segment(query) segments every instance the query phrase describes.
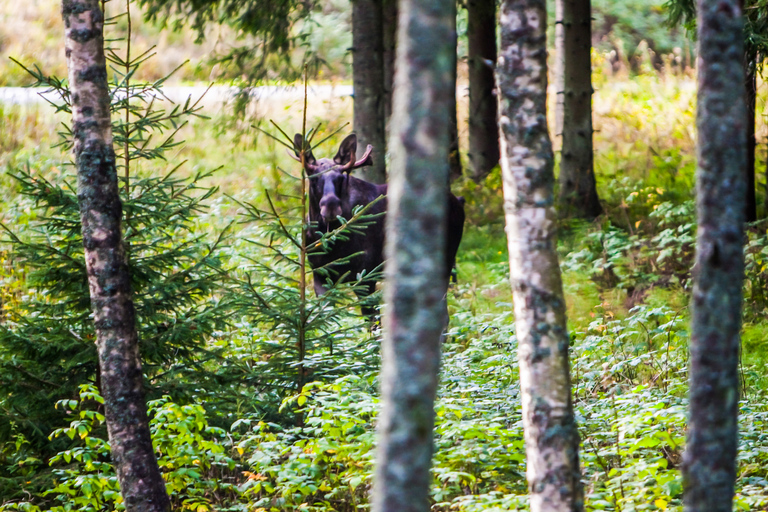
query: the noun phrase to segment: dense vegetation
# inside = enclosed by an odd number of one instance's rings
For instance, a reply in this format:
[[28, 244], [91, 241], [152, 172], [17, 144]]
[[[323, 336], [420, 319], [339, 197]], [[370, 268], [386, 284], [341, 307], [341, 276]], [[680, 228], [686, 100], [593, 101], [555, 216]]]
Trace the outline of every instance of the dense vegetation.
[[[175, 510], [353, 510], [367, 503], [371, 481], [375, 421], [378, 408], [378, 333], [355, 316], [355, 299], [343, 290], [322, 300], [307, 297], [316, 323], [302, 327], [295, 324], [300, 269], [295, 265], [300, 219], [297, 180], [287, 177], [298, 169], [277, 142], [215, 108], [201, 112], [212, 116], [167, 121], [159, 141], [174, 136], [162, 153], [136, 152], [137, 163], [123, 189], [147, 377], [154, 441]], [[682, 485], [679, 468], [684, 439], [687, 381], [688, 306], [695, 227], [693, 200], [694, 88], [690, 71], [671, 65], [658, 71], [600, 54], [595, 62], [596, 173], [606, 213], [594, 223], [564, 223], [560, 243], [572, 340], [572, 371], [588, 510], [681, 510]], [[58, 133], [67, 117], [44, 106], [0, 106], [0, 177], [4, 242], [0, 247], [2, 316], [0, 335], [0, 510], [115, 510], [121, 501], [111, 464], [93, 360], [74, 202], [73, 170]], [[501, 206], [500, 176], [497, 169], [480, 185], [460, 179], [453, 189], [466, 197], [469, 220], [459, 255], [458, 282], [450, 291], [451, 327], [444, 351], [437, 411], [433, 496], [436, 510], [525, 510], [526, 488], [513, 315]], [[768, 228], [763, 221], [749, 227], [745, 294], [739, 475], [736, 502], [741, 511], [768, 507], [766, 367]], [[348, 97], [311, 108], [309, 120], [329, 134], [351, 117]], [[290, 133], [300, 130], [301, 113], [295, 103], [257, 107], [256, 123], [272, 116]], [[294, 345], [299, 327], [312, 343], [303, 370], [311, 371], [311, 382], [299, 389]], [[673, 43], [622, 22], [617, 37], [636, 32], [676, 59]], [[599, 13], [616, 21], [633, 3], [596, 4]], [[324, 145], [329, 153], [343, 131]]]

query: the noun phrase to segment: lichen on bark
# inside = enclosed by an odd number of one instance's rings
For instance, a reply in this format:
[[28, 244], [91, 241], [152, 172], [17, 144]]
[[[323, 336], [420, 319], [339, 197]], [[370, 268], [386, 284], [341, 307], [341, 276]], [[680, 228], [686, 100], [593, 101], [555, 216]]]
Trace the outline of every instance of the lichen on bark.
[[569, 344], [561, 279], [556, 250], [556, 214], [554, 206], [553, 151], [547, 128], [546, 113], [547, 68], [546, 63], [546, 10], [544, 0], [505, 0], [501, 6], [501, 44], [496, 74], [499, 93], [499, 123], [505, 218], [510, 259], [510, 278], [513, 289], [528, 479], [531, 511], [583, 511], [583, 497], [578, 458], [579, 440], [572, 408], [568, 354]]
[[455, 31], [450, 0], [406, 1], [400, 3], [397, 48], [397, 68], [391, 126], [391, 165], [389, 178], [385, 281], [384, 339], [382, 345], [382, 411], [379, 417], [377, 454], [372, 505], [374, 511], [416, 512], [429, 510], [430, 473], [434, 408], [440, 352], [440, 336], [445, 324], [445, 258], [448, 181], [449, 106], [454, 95], [451, 76], [455, 52]]
[[738, 369], [739, 337], [741, 325], [741, 299], [744, 268], [743, 253], [746, 181], [747, 147], [745, 126], [748, 122], [744, 83], [743, 54], [743, 14], [739, 0], [698, 0], [698, 51], [697, 152], [698, 160], [696, 192], [698, 225], [693, 295], [693, 308], [690, 350], [690, 404], [687, 446], [682, 467], [684, 478], [684, 510], [691, 511], [731, 512], [736, 473], [739, 386]]
[[78, 193], [87, 273], [95, 326], [99, 360], [101, 391], [105, 401], [105, 413], [112, 456], [126, 510], [163, 512], [169, 509], [169, 499], [153, 452], [142, 386], [142, 375], [128, 267], [121, 234], [122, 207], [118, 192], [116, 165], [112, 136], [103, 31], [104, 17], [97, 0], [63, 0], [62, 13], [66, 27], [65, 46], [72, 103], [74, 149], [78, 175]]

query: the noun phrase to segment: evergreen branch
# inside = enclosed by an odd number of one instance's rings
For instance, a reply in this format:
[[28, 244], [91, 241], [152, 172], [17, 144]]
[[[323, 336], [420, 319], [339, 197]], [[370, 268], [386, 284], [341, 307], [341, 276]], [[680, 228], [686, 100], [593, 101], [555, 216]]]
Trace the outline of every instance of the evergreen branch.
[[271, 211], [279, 225], [281, 230], [288, 240], [296, 246], [300, 250], [302, 250], [302, 246], [301, 242], [295, 239], [295, 238], [285, 226], [273, 203], [269, 192], [266, 192], [265, 194], [269, 204]]
[[293, 145], [291, 140], [287, 133], [280, 128], [273, 120], [269, 120], [280, 132], [280, 133], [290, 141], [290, 144], [288, 144], [282, 140], [278, 138], [256, 125], [250, 125], [257, 130], [271, 138], [291, 151], [294, 151]]
[[346, 122], [337, 129], [310, 148], [314, 149], [318, 147], [326, 141], [328, 140], [337, 134], [341, 131], [347, 126], [349, 125], [349, 122]]

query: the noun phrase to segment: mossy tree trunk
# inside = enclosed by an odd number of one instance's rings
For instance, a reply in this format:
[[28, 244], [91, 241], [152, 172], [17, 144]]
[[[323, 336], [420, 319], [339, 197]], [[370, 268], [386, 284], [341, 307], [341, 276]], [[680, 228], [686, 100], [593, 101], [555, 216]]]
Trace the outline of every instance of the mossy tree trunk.
[[87, 274], [95, 324], [101, 383], [113, 461], [127, 511], [165, 511], [169, 509], [169, 501], [152, 446], [142, 385], [142, 373], [129, 274], [121, 233], [122, 207], [118, 192], [115, 152], [113, 146], [103, 33], [104, 18], [98, 0], [62, 0], [62, 14], [66, 29], [65, 44], [73, 118], [74, 149], [78, 176], [78, 191]]
[[452, 0], [404, 0], [400, 5], [398, 24], [397, 61], [391, 134], [391, 168], [389, 180], [386, 246], [384, 333], [382, 348], [382, 411], [379, 417], [378, 433], [379, 437], [372, 502], [372, 511], [425, 512], [429, 510], [430, 467], [433, 448], [434, 402], [438, 379], [441, 334], [445, 323], [445, 295], [447, 283], [444, 279], [448, 181], [449, 110], [455, 91], [452, 86], [455, 40]]
[[567, 0], [562, 5], [562, 29], [563, 34], [562, 49], [565, 53], [556, 59], [563, 65], [562, 124], [562, 145], [559, 180], [559, 212], [561, 216], [593, 219], [603, 212], [597, 195], [593, 161], [592, 88], [591, 75], [591, 0]]
[[469, 145], [468, 154], [471, 167], [472, 179], [478, 183], [499, 163], [499, 147], [497, 125], [497, 100], [495, 96], [495, 83], [493, 68], [497, 56], [496, 39], [496, 0], [468, 0], [466, 4], [468, 20], [467, 28], [469, 81]]
[[373, 160], [373, 165], [362, 168], [359, 172], [365, 180], [375, 183], [384, 183], [386, 179], [385, 155], [386, 151], [386, 123], [385, 114], [386, 94], [384, 60], [383, 0], [352, 0], [353, 52], [354, 114], [354, 129], [360, 142], [357, 158], [361, 157], [367, 145], [371, 144], [382, 157]]
[[692, 332], [690, 346], [690, 391], [688, 437], [682, 468], [684, 477], [684, 510], [689, 511], [728, 512], [732, 511], [736, 469], [739, 388], [738, 365], [741, 319], [741, 299], [744, 267], [743, 256], [747, 151], [746, 126], [749, 122], [745, 96], [743, 58], [743, 14], [739, 0], [697, 0], [698, 13], [697, 188], [697, 209], [698, 225], [693, 300]]
[[513, 289], [527, 467], [531, 512], [583, 511], [583, 498], [578, 455], [579, 439], [573, 412], [569, 368], [569, 337], [566, 325], [565, 304], [556, 248], [556, 214], [554, 202], [553, 150], [547, 127], [546, 108], [547, 75], [546, 24], [546, 4], [544, 0], [505, 0], [501, 5], [501, 44], [496, 73], [499, 93], [499, 123], [505, 216], [510, 260], [510, 278]]

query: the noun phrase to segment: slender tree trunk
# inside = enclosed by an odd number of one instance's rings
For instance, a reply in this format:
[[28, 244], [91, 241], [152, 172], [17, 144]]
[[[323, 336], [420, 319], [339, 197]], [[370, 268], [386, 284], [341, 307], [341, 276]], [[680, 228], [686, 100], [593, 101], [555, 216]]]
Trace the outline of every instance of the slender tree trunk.
[[754, 62], [749, 62], [745, 63], [746, 69], [745, 92], [747, 108], [746, 141], [747, 160], [745, 170], [746, 187], [745, 204], [745, 220], [748, 222], [755, 222], [757, 218], [755, 180], [755, 160], [756, 142], [755, 137], [756, 115], [756, 66]]
[[389, 133], [389, 124], [392, 112], [392, 97], [394, 82], [394, 78], [396, 47], [396, 42], [398, 10], [398, 4], [397, 0], [383, 0], [383, 46], [385, 97], [385, 108], [386, 132]]
[[560, 149], [562, 149], [562, 136], [564, 115], [563, 110], [563, 104], [565, 84], [565, 56], [566, 52], [563, 16], [566, 0], [555, 0], [555, 24], [554, 39], [555, 53], [554, 84], [556, 93], [555, 110], [555, 140], [559, 142]]
[[455, 94], [451, 79], [455, 49], [455, 37], [452, 0], [403, 0], [400, 5], [398, 26], [397, 65], [391, 134], [391, 163], [386, 240], [385, 299], [382, 377], [382, 408], [378, 428], [379, 441], [372, 502], [373, 512], [427, 512], [429, 508], [430, 467], [433, 447], [434, 406], [438, 377], [441, 333], [444, 327], [446, 281], [438, 276], [444, 276], [448, 182], [449, 109]]
[[467, 0], [468, 22], [467, 30], [468, 46], [469, 82], [469, 156], [472, 170], [472, 179], [478, 183], [499, 163], [499, 149], [497, 125], [497, 100], [495, 96], [495, 84], [493, 68], [497, 56], [496, 41], [496, 0]]
[[384, 183], [386, 179], [385, 155], [386, 151], [386, 130], [385, 112], [386, 94], [384, 76], [384, 53], [382, 0], [353, 0], [352, 24], [353, 28], [353, 72], [354, 94], [354, 128], [360, 142], [357, 156], [361, 157], [367, 145], [371, 144], [382, 157], [374, 159], [372, 166], [364, 167], [359, 171], [365, 180], [375, 183]]
[[118, 192], [116, 162], [112, 139], [110, 104], [103, 40], [104, 17], [97, 0], [62, 0], [62, 14], [66, 29], [65, 46], [73, 113], [74, 148], [78, 175], [78, 198], [80, 206], [86, 265], [95, 324], [101, 380], [111, 452], [127, 511], [166, 511], [170, 506], [163, 479], [154, 456], [142, 386], [142, 374], [129, 275], [121, 234], [122, 207]]
[[697, 206], [698, 226], [693, 301], [692, 333], [690, 345], [690, 406], [687, 445], [682, 468], [685, 482], [684, 507], [685, 511], [732, 512], [736, 469], [739, 388], [738, 369], [739, 336], [741, 324], [741, 300], [744, 265], [743, 261], [745, 176], [747, 157], [746, 125], [749, 121], [746, 106], [743, 60], [743, 14], [738, 0], [698, 0], [698, 81], [697, 126], [698, 133]]
[[567, 0], [563, 6], [563, 28], [565, 45], [562, 146], [559, 181], [560, 188], [559, 203], [560, 215], [566, 217], [574, 216], [591, 220], [603, 212], [597, 194], [593, 163], [592, 91], [591, 74], [591, 17], [590, 0]]
[[546, 0], [504, 0], [501, 5], [501, 46], [497, 69], [499, 97], [499, 124], [505, 213], [510, 261], [510, 276], [514, 297], [528, 481], [531, 512], [582, 511], [583, 507], [583, 490], [581, 485], [578, 455], [579, 438], [573, 413], [569, 369], [569, 337], [566, 325], [565, 304], [556, 249], [556, 212], [554, 206], [554, 158], [546, 120], [547, 65], [546, 36]]
[[[454, 39], [454, 45], [452, 69], [451, 79], [454, 92], [449, 110], [450, 120], [449, 146], [448, 150], [449, 166], [449, 176], [450, 182], [462, 176], [463, 171], [461, 161], [458, 124], [458, 118], [456, 94], [457, 72], [457, 41]], [[454, 1], [452, 5], [453, 32], [456, 32], [456, 5]]]

